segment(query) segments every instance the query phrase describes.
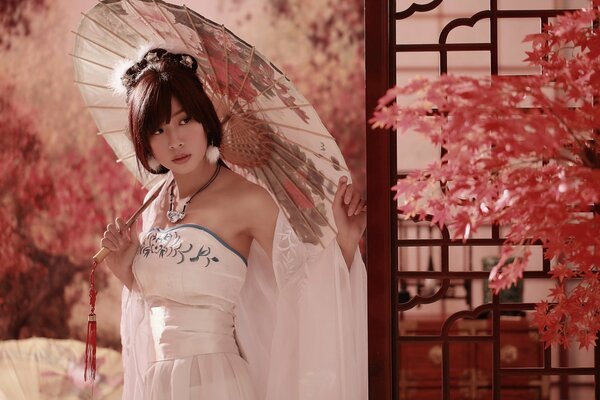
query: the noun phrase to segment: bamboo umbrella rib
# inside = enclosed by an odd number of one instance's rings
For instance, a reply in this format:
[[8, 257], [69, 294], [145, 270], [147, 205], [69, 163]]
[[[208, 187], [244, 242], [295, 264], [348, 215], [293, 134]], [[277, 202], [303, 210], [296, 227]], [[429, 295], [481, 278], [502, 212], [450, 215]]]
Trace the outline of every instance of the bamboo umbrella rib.
[[117, 163], [122, 163], [127, 160], [132, 158], [135, 157], [135, 152], [127, 154], [126, 155], [116, 160]]
[[[305, 150], [328, 163], [333, 166], [341, 169], [349, 173], [349, 170], [340, 164], [336, 164], [320, 154], [301, 144], [280, 133], [272, 131], [268, 131], [264, 130], [269, 134], [278, 136], [283, 140], [295, 144]], [[261, 124], [255, 124], [249, 128], [255, 128]], [[262, 122], [268, 126], [269, 122]], [[242, 134], [236, 133], [238, 136]]]
[[123, 59], [127, 59], [125, 56], [91, 39], [76, 32], [72, 31], [70, 31], [74, 34], [79, 37], [109, 52], [114, 54], [119, 57]]
[[114, 109], [112, 110], [119, 109], [125, 110], [129, 109], [127, 107], [117, 106], [97, 106], [89, 105], [85, 107], [91, 109]]
[[[313, 233], [313, 235], [317, 237], [322, 247], [324, 247], [322, 242], [319, 236], [308, 222], [302, 211], [298, 210], [298, 212], [301, 216], [305, 223]], [[278, 192], [272, 188], [274, 188], [274, 186], [268, 176], [268, 175], [263, 173], [263, 180], [268, 186], [271, 190], [271, 194], [272, 192], [274, 194]], [[279, 189], [283, 192], [291, 204], [294, 204], [293, 200], [290, 198], [288, 194], [277, 179], [274, 180], [279, 184]], [[289, 216], [288, 219], [290, 219]]]
[[337, 141], [331, 135], [325, 134], [315, 131], [298, 127], [291, 125], [284, 124], [272, 121], [273, 120], [266, 121], [262, 121], [252, 117], [245, 117], [244, 119], [248, 121], [258, 121], [261, 123], [265, 123], [271, 125], [303, 132], [307, 133], [323, 138], [330, 140]]
[[[154, 3], [161, 13], [162, 16], [179, 38], [180, 40], [186, 47], [190, 52], [190, 53], [194, 53], [194, 49], [191, 48], [188, 42], [184, 39], [180, 33], [172, 23], [166, 16], [163, 10], [158, 3], [154, 0]], [[198, 62], [198, 67], [204, 76], [207, 76], [206, 72]]]
[[106, 69], [113, 70], [113, 68], [85, 58], [69, 53], [70, 56], [76, 59], [84, 61], [98, 66]]
[[164, 36], [157, 30], [155, 29], [153, 25], [148, 22], [147, 20], [137, 9], [129, 0], [125, 0], [125, 3], [129, 4], [129, 5], [134, 11], [143, 21], [151, 30], [155, 32], [155, 34], [159, 36], [162, 40], [165, 40]]
[[125, 25], [135, 32], [136, 34], [140, 36], [143, 40], [148, 41], [148, 39], [140, 32], [132, 26], [125, 20], [123, 19], [116, 13], [107, 5], [102, 1], [99, 0], [99, 3], [103, 5], [110, 13]]
[[271, 107], [259, 109], [252, 109], [236, 113], [236, 115], [241, 116], [249, 115], [254, 114], [260, 112], [266, 112], [283, 110], [290, 109], [309, 107], [311, 107], [311, 104], [307, 103], [298, 105], [291, 106], [287, 106]]
[[205, 44], [198, 31], [197, 27], [194, 23], [187, 7], [184, 5], [183, 7], [185, 11], [191, 26], [193, 27], [199, 42], [203, 48], [212, 71], [219, 90], [222, 90], [211, 58], [209, 54], [208, 55], [208, 50]]
[[74, 81], [74, 83], [85, 86], [95, 87], [108, 90], [111, 90], [110, 86], [97, 84], [87, 82], [79, 81]]
[[[330, 199], [323, 191], [320, 187], [319, 187], [313, 182], [307, 179], [306, 183], [313, 187], [316, 191], [322, 195], [328, 202], [332, 204], [334, 199]], [[284, 162], [290, 167], [294, 170], [296, 170], [296, 166], [295, 168], [288, 160], [283, 157], [281, 157]], [[278, 143], [275, 143], [284, 149], [286, 148]], [[328, 178], [327, 180], [331, 182]]]
[[93, 18], [82, 12], [81, 11], [81, 15], [88, 19], [105, 31], [116, 38], [120, 40], [124, 43], [126, 44], [133, 49], [136, 49], [136, 47], [126, 40], [119, 35], [114, 32], [110, 29]]
[[273, 88], [277, 82], [286, 77], [285, 75], [280, 75], [277, 79], [273, 80], [271, 84], [249, 101], [248, 101], [241, 107], [245, 107], [253, 103], [260, 97]]
[[124, 133], [125, 131], [125, 129], [113, 129], [115, 130], [105, 131], [101, 131], [97, 132], [97, 135], [101, 136], [111, 134], [120, 133]]
[[[280, 143], [276, 141], [273, 141], [279, 148], [283, 150], [288, 154], [300, 162], [305, 163], [307, 163], [305, 161], [301, 159], [296, 155]], [[314, 172], [319, 175], [323, 178], [328, 181], [333, 185], [337, 184], [334, 182], [314, 167], [308, 164], [304, 164], [310, 169]]]
[[[284, 175], [293, 183], [293, 180], [291, 176], [278, 164], [274, 162], [273, 161], [271, 168], [272, 169], [277, 169]], [[320, 212], [316, 206], [314, 208], [323, 221], [333, 230], [331, 231], [335, 231], [335, 229], [331, 224], [327, 218]], [[302, 193], [302, 194], [306, 196], [306, 194], [299, 188], [298, 188]], [[307, 222], [308, 224], [308, 220], [305, 219]], [[300, 212], [303, 214], [301, 210]], [[272, 161], [274, 160], [269, 160]]]
[[[281, 149], [287, 152], [289, 155], [305, 165], [314, 172], [319, 175], [323, 178], [328, 181], [333, 185], [337, 184], [334, 182], [314, 167], [310, 166], [309, 164], [305, 164], [305, 160], [300, 159], [300, 158], [280, 143], [274, 140], [271, 142], [274, 143]], [[256, 131], [254, 132], [250, 132], [246, 133], [236, 132], [236, 138], [242, 138], [247, 137], [252, 140], [249, 141], [257, 143], [256, 136]], [[266, 130], [262, 130], [262, 131], [272, 136], [273, 132]], [[331, 163], [331, 165], [339, 166], [339, 165]], [[288, 141], [285, 137], [281, 139]], [[326, 195], [321, 192], [324, 196]], [[325, 160], [329, 162], [326, 158]]]
[[230, 81], [229, 76], [230, 78], [229, 67], [229, 44], [226, 38], [225, 26], [221, 23], [221, 32], [224, 45], [225, 55], [226, 89], [225, 96], [223, 97], [226, 101], [226, 104], [230, 110], [231, 108], [231, 103], [228, 102], [229, 98]]
[[344, 171], [349, 172], [349, 170], [340, 164], [336, 164], [331, 161], [319, 153], [315, 152], [312, 150], [303, 145], [288, 138], [280, 134], [276, 133], [274, 133], [274, 134], [279, 136], [291, 143], [295, 144], [305, 150], [309, 152], [318, 158], [319, 158], [330, 164], [335, 167], [339, 168]]
[[183, 43], [187, 45], [186, 43], [180, 34], [175, 27], [167, 17], [162, 9], [155, 0], [153, 0], [153, 2], [156, 7], [159, 11], [164, 20], [165, 20], [181, 41]]
[[251, 49], [251, 54], [248, 60], [248, 68], [245, 75], [241, 86], [237, 93], [231, 102], [231, 104], [235, 104], [242, 92], [246, 84], [247, 80], [247, 79], [250, 74], [252, 63], [252, 61], [254, 57], [255, 52], [255, 48], [254, 45]]

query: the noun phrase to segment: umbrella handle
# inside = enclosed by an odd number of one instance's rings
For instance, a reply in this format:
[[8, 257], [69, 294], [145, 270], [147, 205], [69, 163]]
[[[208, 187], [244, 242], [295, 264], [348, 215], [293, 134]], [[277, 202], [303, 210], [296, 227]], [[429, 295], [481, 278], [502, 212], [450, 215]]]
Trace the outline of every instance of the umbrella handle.
[[[130, 228], [131, 226], [137, 219], [141, 214], [158, 195], [165, 183], [164, 181], [157, 190], [143, 203], [141, 207], [137, 209], [134, 213], [126, 222], [126, 227]], [[100, 251], [99, 251], [93, 256], [93, 260], [99, 265], [111, 251], [105, 247], [102, 247]]]

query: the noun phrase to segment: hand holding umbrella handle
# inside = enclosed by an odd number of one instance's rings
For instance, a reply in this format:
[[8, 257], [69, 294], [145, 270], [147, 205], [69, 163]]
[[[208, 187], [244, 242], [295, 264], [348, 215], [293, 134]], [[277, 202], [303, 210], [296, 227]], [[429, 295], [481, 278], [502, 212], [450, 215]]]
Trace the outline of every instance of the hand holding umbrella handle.
[[[160, 191], [164, 185], [164, 182], [144, 203], [141, 207], [137, 209], [133, 215], [126, 221], [126, 227], [129, 228], [137, 219], [141, 214], [157, 196]], [[99, 265], [111, 251], [105, 247], [102, 247], [100, 251], [99, 251], [93, 256], [93, 260]]]

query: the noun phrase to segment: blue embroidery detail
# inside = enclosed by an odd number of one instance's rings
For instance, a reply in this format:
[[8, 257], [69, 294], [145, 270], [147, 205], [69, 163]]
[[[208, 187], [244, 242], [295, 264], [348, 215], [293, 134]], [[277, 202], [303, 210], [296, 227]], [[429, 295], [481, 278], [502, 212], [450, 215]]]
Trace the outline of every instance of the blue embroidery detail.
[[192, 252], [194, 246], [190, 243], [188, 248], [182, 249], [183, 242], [181, 237], [176, 231], [178, 228], [189, 227], [201, 230], [206, 232], [212, 236], [226, 248], [241, 258], [247, 267], [247, 260], [238, 252], [212, 231], [202, 226], [195, 224], [183, 224], [172, 227], [166, 229], [152, 228], [146, 237], [138, 252], [140, 254], [147, 257], [151, 254], [156, 254], [160, 257], [179, 257], [177, 264], [181, 263], [189, 256], [189, 261], [194, 262], [198, 262], [202, 257], [206, 258], [206, 263], [203, 267], [208, 267], [212, 262], [217, 263], [220, 261], [218, 257], [211, 255], [211, 250], [210, 246], [203, 245], [196, 251]]

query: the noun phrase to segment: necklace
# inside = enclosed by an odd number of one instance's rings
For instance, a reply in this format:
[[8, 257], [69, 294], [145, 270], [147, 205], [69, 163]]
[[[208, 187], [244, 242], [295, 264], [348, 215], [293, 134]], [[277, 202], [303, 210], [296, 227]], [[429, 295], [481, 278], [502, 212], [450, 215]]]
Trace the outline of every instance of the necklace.
[[183, 207], [181, 211], [174, 210], [174, 185], [171, 186], [170, 195], [169, 205], [169, 209], [167, 213], [167, 219], [172, 223], [176, 223], [181, 220], [185, 217], [185, 212], [188, 205], [195, 196], [202, 191], [208, 187], [216, 178], [220, 170], [221, 166], [220, 164], [217, 164], [217, 168], [209, 180], [194, 193], [190, 197], [186, 202]]

